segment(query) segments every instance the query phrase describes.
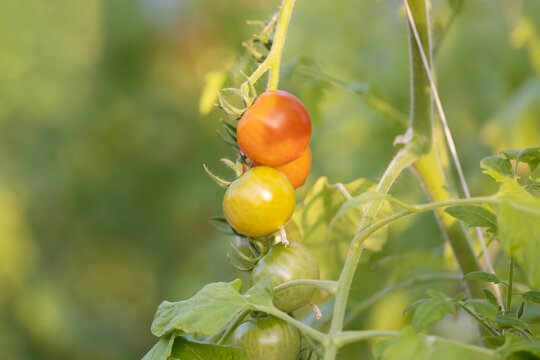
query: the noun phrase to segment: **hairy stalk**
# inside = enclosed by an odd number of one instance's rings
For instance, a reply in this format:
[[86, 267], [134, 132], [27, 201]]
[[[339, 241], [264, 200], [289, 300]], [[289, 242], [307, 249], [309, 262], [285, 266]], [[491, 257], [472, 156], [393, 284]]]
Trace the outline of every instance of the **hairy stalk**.
[[286, 322], [300, 330], [302, 332], [316, 341], [326, 346], [329, 342], [329, 336], [309, 326], [281, 311], [274, 307], [261, 306], [256, 309], [268, 314], [272, 315]]
[[[267, 57], [259, 66], [248, 78], [241, 86], [241, 90], [246, 94], [249, 92], [250, 84], [254, 84], [266, 71], [270, 71], [267, 88], [267, 90], [276, 90], [278, 85], [281, 59], [282, 53], [287, 31], [295, 0], [283, 0], [281, 7], [277, 16], [277, 23], [271, 49]], [[271, 20], [274, 21], [275, 17]]]
[[496, 336], [500, 335], [499, 333], [480, 317], [477, 315], [472, 311], [462, 302], [457, 302], [457, 305], [465, 311], [486, 329], [490, 334], [491, 335]]

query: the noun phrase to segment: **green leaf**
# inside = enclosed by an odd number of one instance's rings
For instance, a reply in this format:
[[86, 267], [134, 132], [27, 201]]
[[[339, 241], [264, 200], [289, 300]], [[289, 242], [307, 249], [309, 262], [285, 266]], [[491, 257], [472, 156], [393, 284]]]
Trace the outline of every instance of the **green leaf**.
[[532, 343], [525, 340], [510, 333], [506, 333], [506, 341], [502, 347], [497, 350], [497, 354], [504, 360], [509, 359], [536, 359], [540, 358], [540, 342]]
[[500, 335], [498, 336], [487, 336], [482, 338], [486, 344], [496, 347], [499, 347], [503, 345], [505, 341], [505, 337]]
[[489, 301], [484, 299], [472, 299], [465, 302], [466, 306], [471, 308], [478, 314], [485, 318], [492, 320], [494, 319], [497, 313], [498, 309], [498, 304], [497, 306], [493, 304]]
[[493, 305], [498, 308], [499, 308], [499, 305], [496, 297], [490, 290], [486, 289], [482, 289], [487, 300]]
[[463, 279], [466, 280], [474, 280], [478, 281], [491, 282], [497, 284], [501, 283], [503, 281], [495, 274], [489, 273], [481, 271], [475, 271], [466, 274]]
[[418, 306], [427, 301], [429, 301], [429, 299], [424, 299], [426, 298], [417, 300], [411, 304], [406, 307], [403, 312], [403, 316], [404, 315], [411, 311], [415, 310]]
[[465, 359], [470, 360], [491, 360], [496, 359], [495, 352], [489, 349], [479, 347], [446, 340], [438, 337], [417, 335], [410, 327], [406, 327], [394, 338], [390, 340], [377, 343], [373, 349], [375, 359], [380, 360], [461, 360]]
[[489, 229], [487, 231], [491, 232], [496, 233], [497, 229], [497, 218], [494, 212], [490, 209], [481, 206], [475, 205], [462, 205], [458, 206], [454, 206], [446, 208], [445, 211], [452, 216], [466, 223], [470, 227], [485, 227]]
[[494, 320], [497, 324], [499, 326], [504, 329], [516, 327], [514, 328], [525, 328], [529, 327], [529, 325], [516, 318], [513, 316], [505, 314], [497, 314]]
[[504, 201], [500, 207], [498, 219], [499, 225], [499, 235], [498, 239], [503, 248], [513, 256], [527, 275], [532, 286], [537, 288], [540, 287], [540, 249], [540, 201], [521, 188], [517, 183], [511, 181], [503, 184], [497, 196]]
[[498, 182], [502, 182], [508, 180], [512, 175], [512, 167], [510, 161], [507, 159], [503, 159], [497, 156], [491, 156], [485, 158], [481, 160], [480, 165], [484, 173], [494, 178]]
[[536, 303], [540, 303], [540, 291], [536, 290], [530, 290], [532, 291], [528, 291], [522, 295], [523, 299], [527, 300], [527, 301]]
[[518, 162], [522, 162], [527, 163], [531, 171], [534, 171], [540, 162], [540, 146], [536, 146], [538, 147], [534, 147], [522, 149], [518, 149], [506, 150], [500, 152], [505, 155], [509, 160], [515, 160]]
[[214, 334], [228, 323], [241, 311], [246, 309], [257, 310], [273, 307], [272, 302], [273, 290], [271, 276], [260, 281], [243, 295], [239, 293], [243, 282], [239, 278], [229, 283], [221, 282], [208, 284], [190, 299], [172, 303], [165, 301], [160, 304], [151, 327], [152, 333], [157, 336], [161, 336], [173, 330], [180, 330], [186, 333], [205, 335], [210, 335]]
[[255, 286], [251, 288], [245, 293], [244, 298], [247, 299], [251, 307], [254, 305], [263, 306], [272, 306], [273, 288], [273, 284], [272, 277], [268, 276], [258, 282]]
[[170, 355], [174, 341], [175, 335], [176, 337], [177, 332], [172, 332], [166, 335], [159, 340], [152, 348], [141, 360], [167, 360]]
[[187, 333], [194, 333], [206, 335], [211, 335], [215, 333], [232, 320], [237, 313], [245, 309], [246, 305], [245, 298], [239, 293], [243, 282], [239, 278], [229, 283], [221, 282], [208, 284], [190, 299], [172, 303], [165, 301], [160, 304], [151, 327], [152, 333], [157, 336], [161, 336], [172, 330], [177, 329], [181, 330]]
[[455, 313], [456, 307], [452, 299], [448, 297], [444, 294], [433, 290], [428, 290], [427, 292], [431, 299], [427, 299], [426, 301], [422, 302], [416, 307], [412, 320], [412, 326], [415, 331], [419, 332], [432, 323], [443, 318], [446, 312]]
[[188, 360], [214, 359], [225, 360], [246, 360], [246, 355], [244, 350], [236, 347], [203, 343], [188, 340], [180, 336], [175, 339], [169, 359]]
[[535, 180], [530, 175], [527, 179], [525, 186], [526, 189], [531, 190], [540, 190], [540, 178], [539, 178]]
[[460, 293], [458, 294], [452, 298], [454, 302], [455, 301], [461, 301], [466, 299], [467, 298], [467, 294], [463, 293]]
[[517, 318], [520, 319], [523, 315], [525, 304], [525, 302], [522, 302], [518, 310], [517, 314]]

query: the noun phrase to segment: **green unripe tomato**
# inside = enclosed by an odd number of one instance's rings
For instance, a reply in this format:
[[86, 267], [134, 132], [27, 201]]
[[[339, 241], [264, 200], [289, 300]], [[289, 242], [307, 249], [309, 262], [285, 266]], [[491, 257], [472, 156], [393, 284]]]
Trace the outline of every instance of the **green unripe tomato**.
[[261, 237], [273, 234], [280, 226], [284, 225], [293, 214], [296, 200], [293, 187], [287, 177], [277, 170], [266, 166], [259, 166], [249, 170], [239, 178], [229, 185], [223, 200], [223, 210], [225, 217], [231, 226], [239, 232], [252, 237]]
[[[296, 242], [292, 242], [287, 246], [281, 243], [273, 246], [264, 257], [260, 260], [252, 271], [251, 275], [252, 283], [254, 284], [272, 274], [273, 286], [294, 280], [307, 279], [313, 279], [317, 280], [320, 278], [318, 264], [315, 258], [309, 250], [301, 244]], [[316, 290], [314, 287], [306, 286], [295, 286], [279, 292], [274, 295], [273, 302], [276, 307], [285, 312], [290, 312], [296, 310], [310, 302]]]
[[269, 315], [265, 316], [255, 317], [239, 325], [233, 334], [232, 341], [235, 346], [242, 347], [246, 352], [247, 356], [247, 360], [295, 360], [300, 350], [300, 335], [297, 329], [288, 324], [284, 321]]

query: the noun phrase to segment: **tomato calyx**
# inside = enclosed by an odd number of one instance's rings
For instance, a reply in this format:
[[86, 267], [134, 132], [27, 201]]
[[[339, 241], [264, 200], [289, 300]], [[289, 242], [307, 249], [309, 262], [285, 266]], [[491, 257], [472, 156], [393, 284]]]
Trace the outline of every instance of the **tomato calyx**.
[[233, 252], [228, 254], [227, 254], [232, 265], [237, 269], [241, 271], [250, 271], [255, 267], [257, 263], [268, 251], [268, 246], [265, 242], [241, 236], [236, 236], [234, 242], [229, 243]]

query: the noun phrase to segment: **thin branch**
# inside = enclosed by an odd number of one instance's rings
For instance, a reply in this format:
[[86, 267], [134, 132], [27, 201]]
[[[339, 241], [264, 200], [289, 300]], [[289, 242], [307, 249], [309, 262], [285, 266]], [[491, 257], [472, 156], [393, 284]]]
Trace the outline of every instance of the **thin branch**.
[[274, 294], [292, 287], [299, 286], [309, 286], [324, 290], [331, 294], [335, 294], [337, 290], [337, 281], [323, 280], [301, 279], [299, 280], [295, 280], [284, 283], [279, 285], [274, 288]]

